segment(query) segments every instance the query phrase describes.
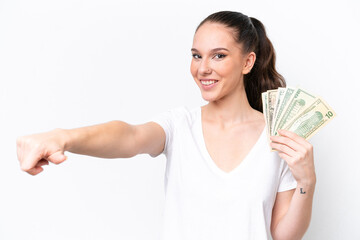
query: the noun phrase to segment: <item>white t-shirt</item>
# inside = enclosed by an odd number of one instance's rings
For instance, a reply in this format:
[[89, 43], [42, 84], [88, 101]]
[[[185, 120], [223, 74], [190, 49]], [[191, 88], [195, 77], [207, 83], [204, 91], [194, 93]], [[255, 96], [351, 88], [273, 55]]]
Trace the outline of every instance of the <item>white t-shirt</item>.
[[201, 118], [201, 107], [190, 109], [184, 106], [180, 106], [153, 116], [150, 120], [159, 124], [164, 130], [166, 134], [166, 143], [163, 153], [166, 157], [165, 188], [165, 202], [161, 235], [161, 240], [224, 240], [271, 239], [270, 226], [273, 207], [277, 192], [280, 192], [296, 188], [297, 183], [284, 160], [280, 158], [277, 152], [271, 152], [268, 142], [265, 127], [256, 143], [244, 159], [235, 169], [228, 173], [220, 169], [211, 158], [207, 150], [203, 136]]

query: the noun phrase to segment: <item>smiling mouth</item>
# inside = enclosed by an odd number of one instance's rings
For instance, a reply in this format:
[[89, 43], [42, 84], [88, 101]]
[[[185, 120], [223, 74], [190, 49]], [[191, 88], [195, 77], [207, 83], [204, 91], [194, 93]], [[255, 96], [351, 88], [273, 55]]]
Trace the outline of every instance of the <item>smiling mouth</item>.
[[201, 84], [206, 85], [206, 86], [209, 85], [213, 84], [219, 81], [217, 80], [200, 80]]

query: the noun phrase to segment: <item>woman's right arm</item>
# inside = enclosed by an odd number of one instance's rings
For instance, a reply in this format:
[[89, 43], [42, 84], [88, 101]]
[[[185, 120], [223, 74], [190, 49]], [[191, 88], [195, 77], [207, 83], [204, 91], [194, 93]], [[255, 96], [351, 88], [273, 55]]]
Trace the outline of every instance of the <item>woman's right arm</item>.
[[48, 132], [22, 136], [17, 138], [17, 153], [20, 164], [22, 170], [34, 176], [44, 170], [40, 167], [50, 162], [58, 164], [66, 160], [65, 151], [67, 151], [78, 154], [93, 156], [101, 158], [129, 158], [139, 154], [147, 153], [153, 157], [157, 156], [163, 151], [165, 143], [165, 133], [161, 126], [153, 122], [149, 122], [138, 125], [132, 125], [122, 121], [115, 120], [109, 122], [95, 125], [72, 129], [62, 129], [58, 128]]
[[74, 153], [93, 156], [103, 158], [129, 158], [139, 154], [147, 153], [154, 157], [162, 152], [165, 142], [165, 132], [158, 124], [151, 122], [138, 125], [132, 125], [122, 121], [112, 121], [107, 123], [95, 125], [93, 126], [67, 130], [63, 130], [66, 136], [64, 150]]

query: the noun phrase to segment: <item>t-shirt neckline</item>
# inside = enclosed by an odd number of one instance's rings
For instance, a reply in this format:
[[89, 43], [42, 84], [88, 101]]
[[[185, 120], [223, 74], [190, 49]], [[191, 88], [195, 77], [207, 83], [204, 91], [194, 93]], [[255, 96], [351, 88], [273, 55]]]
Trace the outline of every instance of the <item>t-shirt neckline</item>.
[[266, 126], [265, 126], [257, 140], [250, 150], [241, 162], [234, 169], [229, 172], [226, 172], [218, 167], [213, 160], [208, 151], [206, 147], [203, 131], [202, 126], [202, 121], [201, 117], [202, 117], [201, 105], [198, 109], [197, 119], [199, 132], [200, 144], [201, 150], [206, 162], [213, 171], [219, 175], [220, 175], [224, 177], [230, 177], [238, 172], [246, 166], [249, 160], [253, 157], [261, 142], [264, 136]]

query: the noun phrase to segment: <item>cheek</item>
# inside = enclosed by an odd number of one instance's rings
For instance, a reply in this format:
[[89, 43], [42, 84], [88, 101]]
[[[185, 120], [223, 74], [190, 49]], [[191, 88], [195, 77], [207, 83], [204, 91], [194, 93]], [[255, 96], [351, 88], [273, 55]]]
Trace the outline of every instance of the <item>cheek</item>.
[[242, 69], [240, 64], [235, 63], [231, 62], [227, 62], [229, 63], [223, 65], [221, 69], [222, 69], [223, 74], [228, 76], [232, 78], [238, 79], [240, 78]]
[[196, 76], [197, 68], [196, 64], [192, 61], [190, 66], [190, 70], [191, 74], [195, 77]]
[[219, 75], [225, 77], [229, 77], [235, 73], [233, 72], [237, 70], [236, 69], [235, 70], [233, 64], [230, 63], [232, 62], [225, 62], [225, 61], [221, 63], [216, 66], [216, 70]]

